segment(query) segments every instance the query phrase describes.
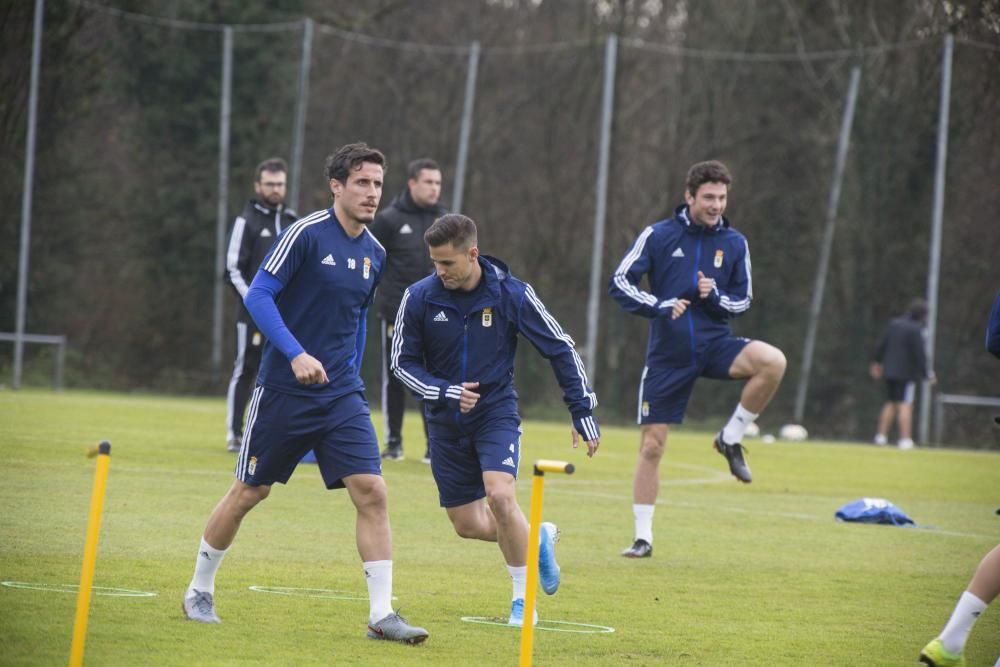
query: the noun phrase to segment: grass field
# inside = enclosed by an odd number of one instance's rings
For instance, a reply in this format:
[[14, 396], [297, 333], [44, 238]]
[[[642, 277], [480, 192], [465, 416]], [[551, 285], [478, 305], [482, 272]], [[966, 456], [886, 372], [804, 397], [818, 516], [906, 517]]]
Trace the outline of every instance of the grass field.
[[[573, 477], [548, 475], [544, 515], [564, 530], [557, 552], [563, 571], [563, 585], [554, 597], [540, 596], [535, 665], [909, 665], [942, 626], [979, 560], [1000, 538], [1000, 455], [982, 452], [896, 449], [842, 443], [748, 444], [755, 482], [747, 487], [732, 480], [706, 433], [674, 431], [662, 470], [665, 481], [654, 522], [656, 554], [649, 560], [629, 561], [618, 554], [632, 539], [631, 482], [638, 429], [606, 427], [600, 452], [592, 461], [570, 447], [567, 423], [526, 422], [519, 496], [527, 512], [531, 463], [536, 458], [567, 458], [578, 466]], [[385, 464], [394, 534], [395, 592], [405, 617], [430, 629], [430, 640], [417, 648], [365, 640], [367, 601], [353, 534], [353, 511], [345, 492], [325, 492], [316, 468], [307, 465], [248, 517], [217, 578], [216, 600], [222, 626], [188, 623], [180, 612], [180, 598], [190, 578], [200, 534], [209, 512], [231, 482], [234, 456], [223, 449], [223, 400], [0, 390], [0, 580], [57, 586], [78, 583], [94, 467], [83, 451], [103, 438], [113, 445], [95, 585], [157, 593], [149, 597], [93, 597], [85, 662], [92, 665], [515, 665], [520, 633], [512, 628], [462, 622], [462, 616], [503, 617], [509, 610], [509, 580], [496, 545], [462, 540], [452, 533], [417, 443], [418, 418], [408, 417], [410, 459]], [[59, 665], [69, 657], [75, 594], [0, 586], [0, 665]], [[862, 496], [888, 497], [926, 529], [838, 524], [832, 514], [842, 504]], [[966, 652], [970, 665], [992, 665], [1000, 651], [1000, 609], [990, 608], [975, 627]], [[338, 590], [340, 597], [257, 593], [250, 586]], [[590, 634], [550, 631], [552, 620], [612, 627], [615, 632]]]

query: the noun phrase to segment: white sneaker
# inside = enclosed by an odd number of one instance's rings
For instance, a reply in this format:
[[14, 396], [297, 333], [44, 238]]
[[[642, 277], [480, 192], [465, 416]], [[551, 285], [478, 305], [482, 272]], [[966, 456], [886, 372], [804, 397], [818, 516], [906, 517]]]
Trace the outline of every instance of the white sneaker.
[[912, 439], [908, 438], [898, 440], [898, 448], [901, 450], [910, 450], [914, 448], [914, 443]]
[[888, 441], [886, 436], [882, 434], [877, 434], [873, 441], [875, 445], [882, 446], [886, 445]]
[[189, 620], [197, 621], [202, 623], [215, 624], [222, 623], [215, 611], [213, 595], [210, 593], [196, 590], [192, 590], [192, 595], [184, 598], [182, 606], [185, 614]]

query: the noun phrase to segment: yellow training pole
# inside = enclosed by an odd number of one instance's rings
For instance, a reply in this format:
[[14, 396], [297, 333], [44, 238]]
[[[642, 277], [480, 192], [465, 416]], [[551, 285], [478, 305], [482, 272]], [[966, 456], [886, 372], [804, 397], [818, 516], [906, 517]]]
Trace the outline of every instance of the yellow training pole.
[[110, 459], [110, 442], [102, 441], [98, 448], [88, 450], [88, 459], [96, 455], [98, 459], [96, 468], [86, 535], [84, 555], [77, 602], [69, 663], [70, 667], [78, 667], [82, 666], [94, 572], [95, 568], [98, 541]]
[[527, 553], [527, 570], [524, 615], [521, 636], [519, 667], [530, 667], [532, 662], [534, 625], [533, 619], [539, 574], [538, 568], [540, 526], [541, 522], [545, 472], [572, 474], [575, 469], [572, 463], [548, 460], [539, 460], [535, 462], [529, 517], [529, 533]]

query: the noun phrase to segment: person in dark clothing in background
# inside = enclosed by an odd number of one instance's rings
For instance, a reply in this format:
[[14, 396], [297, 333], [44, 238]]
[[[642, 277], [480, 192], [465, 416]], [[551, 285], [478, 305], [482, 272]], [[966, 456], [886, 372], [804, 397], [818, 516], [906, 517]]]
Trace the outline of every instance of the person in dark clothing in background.
[[236, 320], [236, 346], [233, 373], [227, 392], [227, 451], [239, 452], [242, 443], [244, 416], [251, 389], [257, 374], [264, 342], [263, 336], [244, 305], [243, 300], [262, 261], [280, 232], [298, 219], [295, 212], [285, 207], [288, 168], [283, 159], [271, 157], [257, 165], [254, 187], [258, 199], [251, 199], [234, 222], [228, 242], [225, 279], [233, 287], [238, 297]]
[[885, 379], [887, 399], [881, 410], [874, 442], [879, 445], [886, 445], [893, 418], [897, 420], [899, 434], [898, 445], [899, 449], [912, 449], [914, 445], [912, 438], [912, 411], [916, 382], [926, 380], [935, 381], [934, 372], [928, 369], [924, 333], [928, 312], [927, 302], [922, 299], [913, 299], [906, 314], [891, 320], [877, 344], [870, 367], [870, 375], [874, 380]]
[[[386, 445], [381, 457], [392, 460], [403, 460], [402, 424], [407, 392], [402, 383], [389, 372], [389, 358], [397, 313], [404, 290], [433, 271], [433, 266], [424, 243], [424, 234], [437, 218], [448, 212], [439, 201], [442, 182], [441, 170], [436, 162], [425, 157], [410, 162], [407, 172], [407, 187], [397, 195], [387, 208], [378, 213], [370, 230], [384, 247], [387, 253], [387, 266], [376, 300], [377, 313], [380, 320], [381, 342], [383, 356], [382, 377], [382, 411], [385, 422]], [[430, 463], [429, 440], [423, 458], [423, 463]], [[425, 420], [424, 429], [426, 440], [427, 428]]]

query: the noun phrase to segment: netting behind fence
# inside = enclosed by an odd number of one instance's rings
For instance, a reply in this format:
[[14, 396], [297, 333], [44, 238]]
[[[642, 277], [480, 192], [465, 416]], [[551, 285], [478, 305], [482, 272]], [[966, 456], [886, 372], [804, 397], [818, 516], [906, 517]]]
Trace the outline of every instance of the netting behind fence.
[[[904, 22], [889, 10], [823, 7], [811, 11], [837, 13], [834, 31], [796, 8], [725, 3], [669, 4], [633, 11], [599, 3], [435, 3], [362, 16], [358, 7], [316, 8], [307, 101], [297, 96], [304, 28], [299, 14], [245, 4], [236, 23], [222, 11], [180, 3], [177, 16], [145, 19], [82, 2], [50, 0], [46, 11], [28, 296], [28, 331], [69, 336], [67, 382], [73, 386], [219, 392], [230, 356], [233, 297], [226, 291], [223, 369], [211, 367], [215, 272], [223, 24], [234, 28], [227, 225], [252, 193], [253, 166], [267, 155], [293, 155], [297, 103], [306, 102], [299, 213], [330, 205], [322, 162], [338, 145], [362, 139], [386, 152], [390, 163], [382, 206], [405, 186], [405, 164], [414, 157], [434, 157], [445, 169], [444, 203], [453, 203], [471, 44], [480, 43], [461, 209], [481, 224], [482, 250], [500, 257], [532, 284], [582, 349], [588, 336], [586, 314], [594, 231], [606, 34], [612, 28], [620, 34], [615, 74], [606, 234], [601, 266], [595, 374], [604, 418], [631, 420], [645, 345], [646, 322], [627, 314], [603, 294], [607, 279], [635, 234], [682, 202], [684, 173], [695, 160], [721, 158], [735, 174], [727, 215], [750, 240], [756, 303], [734, 326], [739, 334], [765, 339], [786, 351], [790, 370], [770, 412], [778, 422], [791, 413], [850, 69], [863, 71], [806, 411], [813, 432], [860, 437], [872, 429], [882, 390], [865, 376], [870, 349], [885, 321], [926, 290], [943, 31], [949, 19], [934, 8], [908, 8]], [[955, 48], [936, 368], [945, 390], [996, 395], [996, 377], [980, 348], [987, 310], [1000, 281], [997, 177], [1000, 39], [974, 22]], [[30, 57], [29, 8], [15, 5], [3, 27], [3, 72], [8, 89], [22, 90]], [[525, 410], [551, 413], [560, 402], [548, 366], [532, 352], [521, 355], [517, 374]], [[0, 329], [13, 328], [16, 244], [3, 244]], [[5, 100], [4, 154], [23, 155], [24, 94]], [[689, 414], [699, 420], [729, 411], [735, 392], [698, 391]], [[20, 159], [7, 159], [0, 200], [12, 212], [20, 203]], [[371, 340], [365, 376], [377, 388], [377, 342]], [[14, 215], [3, 223], [6, 238], [19, 237]], [[43, 384], [49, 367], [29, 365]]]

